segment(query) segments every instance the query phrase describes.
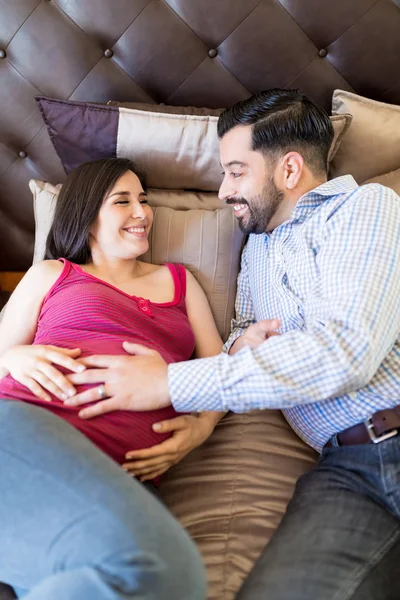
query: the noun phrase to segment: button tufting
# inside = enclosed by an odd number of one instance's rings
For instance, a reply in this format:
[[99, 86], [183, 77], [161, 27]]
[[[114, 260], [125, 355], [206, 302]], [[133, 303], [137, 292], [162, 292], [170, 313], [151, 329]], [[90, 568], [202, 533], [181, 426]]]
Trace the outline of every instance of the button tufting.
[[216, 49], [210, 49], [208, 52], [208, 54], [210, 58], [214, 58], [216, 57], [218, 53]]
[[4, 50], [0, 50], [0, 58], [3, 59], [6, 57], [6, 52]]
[[326, 57], [328, 53], [326, 49], [320, 49], [318, 53], [321, 58], [322, 58]]
[[110, 49], [106, 49], [104, 52], [104, 56], [107, 58], [111, 58], [113, 55], [113, 51]]
[[21, 159], [25, 159], [28, 156], [26, 152], [24, 151], [20, 151], [18, 154]]

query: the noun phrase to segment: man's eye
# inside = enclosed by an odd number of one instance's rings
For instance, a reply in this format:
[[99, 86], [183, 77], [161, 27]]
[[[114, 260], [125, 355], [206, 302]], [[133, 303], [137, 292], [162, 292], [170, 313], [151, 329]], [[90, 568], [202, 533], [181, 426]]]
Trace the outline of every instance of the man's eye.
[[139, 202], [142, 204], [148, 204], [148, 199], [143, 199]]
[[241, 173], [240, 173], [232, 172], [231, 175], [233, 178], [238, 178], [243, 174]]

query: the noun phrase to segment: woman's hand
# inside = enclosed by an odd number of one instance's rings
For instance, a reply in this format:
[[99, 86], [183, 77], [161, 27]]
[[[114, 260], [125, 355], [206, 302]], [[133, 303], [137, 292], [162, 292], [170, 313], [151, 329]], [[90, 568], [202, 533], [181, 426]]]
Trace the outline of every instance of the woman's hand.
[[79, 348], [69, 349], [48, 345], [17, 345], [5, 351], [1, 358], [1, 364], [15, 380], [27, 387], [35, 396], [47, 401], [51, 401], [51, 397], [47, 394], [46, 390], [52, 393], [61, 400], [74, 395], [76, 391], [71, 382], [58, 370], [52, 365], [58, 365], [76, 373], [84, 371], [86, 367], [75, 359], [82, 353]]
[[160, 444], [147, 449], [128, 452], [126, 456], [127, 462], [121, 466], [130, 474], [136, 477], [142, 482], [153, 479], [163, 474], [173, 465], [179, 462], [191, 451], [202, 444], [211, 434], [216, 424], [225, 413], [201, 413], [199, 416], [184, 415], [154, 424], [153, 430], [160, 433], [173, 432], [171, 437]]

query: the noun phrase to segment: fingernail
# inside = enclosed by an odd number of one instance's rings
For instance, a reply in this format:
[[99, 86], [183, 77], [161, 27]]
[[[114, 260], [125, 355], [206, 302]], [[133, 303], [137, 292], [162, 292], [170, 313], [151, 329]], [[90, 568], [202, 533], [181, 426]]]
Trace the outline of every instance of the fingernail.
[[66, 399], [64, 402], [65, 405], [69, 406], [73, 406], [75, 404], [74, 400], [70, 399]]
[[68, 399], [68, 395], [66, 393], [62, 393], [61, 395], [61, 399], [65, 401]]
[[73, 397], [75, 394], [75, 390], [70, 389], [67, 393], [68, 397]]
[[83, 372], [86, 368], [84, 365], [80, 365], [77, 370], [78, 370], [79, 373]]
[[156, 431], [160, 431], [162, 428], [161, 424], [157, 423], [156, 423], [152, 425], [153, 430]]

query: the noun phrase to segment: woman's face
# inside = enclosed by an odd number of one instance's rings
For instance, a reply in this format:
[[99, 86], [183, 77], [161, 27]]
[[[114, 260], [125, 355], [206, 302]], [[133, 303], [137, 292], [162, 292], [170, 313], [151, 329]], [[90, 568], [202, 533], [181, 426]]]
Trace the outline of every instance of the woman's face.
[[110, 258], [130, 259], [138, 257], [146, 252], [148, 248], [148, 236], [153, 220], [153, 213], [147, 201], [147, 197], [137, 176], [132, 171], [128, 171], [122, 175], [104, 199], [96, 221], [90, 232], [90, 246], [92, 250], [98, 250], [104, 255]]

